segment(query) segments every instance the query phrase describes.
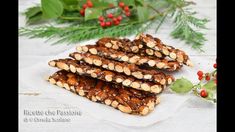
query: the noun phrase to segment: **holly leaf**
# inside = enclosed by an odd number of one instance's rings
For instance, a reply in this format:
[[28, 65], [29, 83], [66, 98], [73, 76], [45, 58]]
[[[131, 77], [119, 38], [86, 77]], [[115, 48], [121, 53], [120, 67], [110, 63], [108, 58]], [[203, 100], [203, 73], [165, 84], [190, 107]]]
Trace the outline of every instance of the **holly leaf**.
[[138, 19], [141, 23], [142, 22], [148, 19], [149, 15], [149, 10], [144, 6], [137, 6], [137, 11]]
[[209, 81], [204, 85], [203, 86], [204, 89], [209, 90], [215, 90], [216, 89], [216, 85], [214, 81], [215, 80], [210, 80], [212, 81]]
[[173, 83], [170, 87], [171, 89], [172, 90], [177, 93], [187, 93], [193, 88], [193, 84], [188, 80], [184, 78], [180, 78], [182, 79], [178, 79], [174, 82]]
[[48, 19], [52, 18], [56, 18], [62, 15], [63, 11], [63, 5], [61, 1], [57, 0], [41, 0], [41, 3], [43, 15], [44, 18], [48, 18]]
[[86, 8], [85, 13], [85, 21], [93, 19], [97, 19], [98, 17], [102, 15], [102, 9], [98, 8]]
[[41, 8], [39, 6], [35, 6], [35, 7], [28, 8], [26, 12], [24, 13], [28, 19], [29, 18], [32, 17], [37, 14], [41, 12]]

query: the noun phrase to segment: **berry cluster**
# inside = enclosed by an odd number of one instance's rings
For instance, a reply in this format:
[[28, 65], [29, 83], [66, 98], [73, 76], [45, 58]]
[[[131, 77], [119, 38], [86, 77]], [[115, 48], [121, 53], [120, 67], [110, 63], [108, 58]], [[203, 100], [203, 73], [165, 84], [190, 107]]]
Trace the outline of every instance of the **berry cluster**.
[[[197, 73], [198, 77], [199, 80], [202, 81], [205, 79], [206, 81], [210, 81], [212, 78], [214, 81], [216, 85], [217, 83], [217, 77], [216, 70], [214, 72], [210, 73], [203, 73], [203, 72], [199, 70]], [[205, 98], [209, 95], [208, 94], [206, 90], [202, 88], [203, 89], [201, 89], [197, 92], [201, 94], [199, 95], [204, 98]], [[217, 67], [217, 64], [216, 63], [212, 66], [216, 69]]]
[[[106, 15], [108, 16], [100, 16], [98, 19], [101, 27], [109, 27], [113, 25], [119, 25], [123, 18], [122, 19], [122, 15], [119, 15], [115, 16], [111, 13], [110, 13], [108, 14]], [[131, 15], [129, 7], [122, 2], [119, 2], [119, 7], [123, 10], [122, 14], [123, 13], [128, 17]]]
[[85, 14], [85, 10], [86, 8], [90, 8], [93, 7], [93, 3], [89, 0], [86, 0], [88, 1], [84, 4], [83, 5], [81, 11], [80, 9], [80, 13], [83, 17]]

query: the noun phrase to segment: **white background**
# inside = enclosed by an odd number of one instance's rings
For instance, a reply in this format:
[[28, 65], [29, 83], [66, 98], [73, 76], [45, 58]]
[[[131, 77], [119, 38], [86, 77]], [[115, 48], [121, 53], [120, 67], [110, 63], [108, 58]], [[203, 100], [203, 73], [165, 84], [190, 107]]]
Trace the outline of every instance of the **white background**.
[[[187, 101], [183, 103], [180, 109], [172, 116], [168, 119], [150, 126], [137, 128], [118, 125], [108, 122], [95, 119], [85, 113], [79, 117], [74, 117], [70, 123], [23, 123], [23, 110], [30, 110], [34, 109], [43, 110], [54, 110], [52, 109], [72, 110], [79, 109], [78, 107], [74, 107], [50, 97], [53, 93], [49, 92], [47, 93], [43, 93], [35, 87], [36, 88], [29, 87], [20, 81], [19, 92], [19, 126], [21, 132], [29, 132], [33, 131], [36, 132], [51, 131], [62, 132], [66, 131], [71, 132], [75, 131], [80, 132], [89, 131], [110, 131], [114, 132], [125, 131], [131, 132], [142, 131], [149, 132], [147, 131], [170, 132], [210, 132], [216, 132], [216, 106], [211, 104], [191, 95]], [[216, 0], [194, 0], [197, 4], [192, 8], [199, 13], [198, 17], [204, 17], [210, 19], [210, 22], [206, 26], [210, 29], [205, 32], [208, 40], [205, 44], [203, 48], [206, 52], [200, 53], [192, 49], [183, 42], [179, 40], [175, 40], [168, 35], [172, 29], [171, 23], [169, 22], [164, 23], [156, 35], [153, 29], [146, 32], [160, 38], [164, 42], [175, 47], [182, 49], [188, 53], [195, 65], [190, 74], [179, 74], [175, 77], [179, 77], [183, 76], [188, 78], [194, 82], [197, 82], [197, 78], [196, 74], [197, 70], [209, 71], [213, 70], [212, 66], [215, 62], [216, 56]], [[44, 41], [43, 39], [28, 39], [24, 37], [19, 37], [19, 69], [27, 68], [37, 63], [45, 61], [48, 57], [55, 56], [60, 53], [75, 47], [75, 45], [58, 45], [52, 46]], [[19, 25], [20, 27], [25, 25], [25, 21], [24, 16], [20, 16], [20, 12], [29, 7], [39, 2], [39, 0], [19, 0]], [[20, 75], [25, 74], [20, 71]], [[81, 42], [85, 44], [89, 42]]]

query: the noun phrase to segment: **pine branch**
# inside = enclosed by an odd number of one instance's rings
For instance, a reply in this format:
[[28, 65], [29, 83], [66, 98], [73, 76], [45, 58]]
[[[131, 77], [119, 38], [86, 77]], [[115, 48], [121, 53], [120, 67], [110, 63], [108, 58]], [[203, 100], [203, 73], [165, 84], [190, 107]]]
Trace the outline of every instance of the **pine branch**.
[[141, 27], [141, 23], [135, 22], [131, 22], [133, 23], [128, 23], [120, 24], [119, 26], [115, 26], [104, 29], [98, 25], [88, 26], [83, 25], [77, 26], [60, 27], [48, 26], [43, 26], [35, 28], [20, 28], [20, 32], [19, 30], [20, 35], [29, 36], [27, 37], [34, 38], [42, 38], [53, 39], [55, 38], [59, 40], [52, 44], [56, 44], [66, 42], [70, 44], [85, 40], [90, 39], [107, 36], [116, 37], [124, 36], [134, 34], [132, 33], [137, 33], [139, 28]]
[[200, 48], [202, 48], [202, 46], [206, 40], [205, 36], [204, 35], [199, 29], [206, 29], [205, 24], [209, 21], [206, 19], [201, 19], [194, 17], [195, 13], [196, 12], [190, 12], [187, 10], [186, 10], [181, 9], [176, 12], [176, 16], [174, 20], [175, 24], [175, 28], [171, 33], [171, 35], [175, 38], [181, 39], [186, 41], [187, 44], [191, 44], [192, 48], [197, 49], [201, 51], [204, 51]]

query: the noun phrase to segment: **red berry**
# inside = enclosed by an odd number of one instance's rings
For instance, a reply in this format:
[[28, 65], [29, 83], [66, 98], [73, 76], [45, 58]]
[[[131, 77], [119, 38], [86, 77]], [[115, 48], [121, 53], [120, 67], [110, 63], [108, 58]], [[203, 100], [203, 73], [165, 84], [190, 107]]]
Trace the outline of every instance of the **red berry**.
[[113, 18], [113, 14], [111, 13], [106, 16], [109, 18]]
[[114, 25], [119, 25], [120, 23], [120, 21], [116, 21], [115, 20]]
[[103, 27], [105, 27], [106, 23], [105, 25], [105, 22], [100, 22], [100, 26]]
[[210, 80], [210, 76], [208, 74], [205, 79], [208, 81]]
[[112, 20], [114, 22], [118, 21], [118, 19], [114, 17]]
[[129, 7], [127, 6], [125, 6], [124, 9], [125, 12], [129, 12]]
[[86, 10], [82, 9], [81, 8], [80, 13], [83, 17], [85, 15], [85, 11]]
[[122, 20], [122, 16], [118, 16], [117, 19], [117, 20], [121, 21]]
[[103, 22], [104, 21], [104, 17], [102, 16], [101, 16], [98, 18], [100, 22]]
[[125, 6], [124, 2], [119, 2], [119, 7], [123, 8]]
[[105, 26], [111, 26], [112, 23], [109, 21], [105, 23]]
[[83, 6], [83, 9], [85, 9], [87, 8], [87, 4], [83, 4], [82, 8]]
[[89, 7], [93, 7], [93, 3], [91, 1], [87, 1], [87, 6]]
[[205, 89], [202, 89], [200, 93], [200, 96], [204, 98], [208, 96], [208, 94]]
[[199, 76], [203, 76], [203, 72], [202, 71], [198, 71], [197, 74]]
[[130, 12], [125, 12], [125, 15], [128, 17], [131, 15]]
[[215, 68], [217, 68], [217, 64], [216, 63], [212, 66]]
[[203, 76], [199, 76], [198, 79], [198, 80], [202, 80], [203, 78]]

